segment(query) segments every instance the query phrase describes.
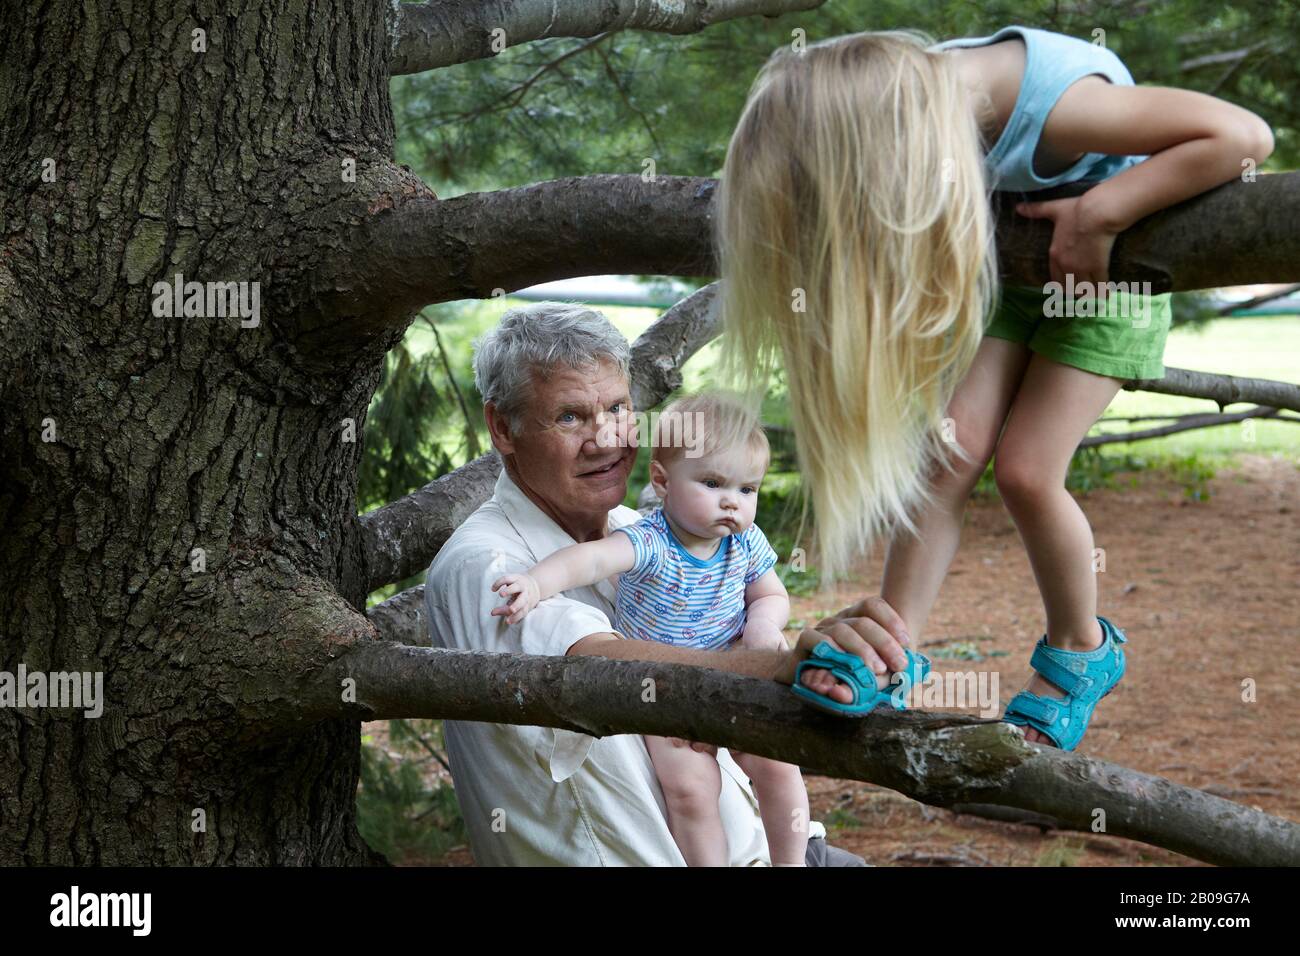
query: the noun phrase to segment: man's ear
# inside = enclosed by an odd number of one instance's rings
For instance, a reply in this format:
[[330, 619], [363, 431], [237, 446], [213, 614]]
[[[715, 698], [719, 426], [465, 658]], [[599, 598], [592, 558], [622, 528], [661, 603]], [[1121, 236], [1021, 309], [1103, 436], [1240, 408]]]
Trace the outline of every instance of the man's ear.
[[665, 469], [660, 461], [656, 459], [652, 459], [650, 463], [649, 472], [650, 482], [657, 496], [661, 499], [666, 498], [666, 485], [668, 477]]
[[484, 406], [484, 413], [485, 419], [493, 445], [503, 455], [513, 454], [514, 444], [511, 438], [510, 425], [506, 416], [502, 414], [493, 402], [487, 402]]

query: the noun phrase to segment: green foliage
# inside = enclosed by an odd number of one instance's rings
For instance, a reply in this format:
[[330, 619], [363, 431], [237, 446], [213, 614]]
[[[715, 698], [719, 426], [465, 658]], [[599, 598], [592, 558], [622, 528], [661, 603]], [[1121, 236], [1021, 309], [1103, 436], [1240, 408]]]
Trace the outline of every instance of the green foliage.
[[1211, 496], [1208, 483], [1215, 475], [1215, 469], [1207, 462], [1203, 460], [1195, 453], [1173, 461], [1172, 468], [1173, 477], [1183, 486], [1187, 498], [1195, 502], [1207, 501]]
[[1219, 311], [1221, 303], [1205, 292], [1198, 290], [1185, 292], [1174, 292], [1171, 298], [1171, 328], [1178, 327], [1198, 330], [1203, 329], [1212, 321], [1221, 317]]
[[851, 811], [840, 807], [835, 807], [823, 816], [823, 824], [829, 830], [858, 829], [866, 826], [865, 822]]
[[456, 467], [446, 449], [430, 441], [426, 430], [431, 422], [458, 412], [454, 403], [448, 401], [437, 354], [429, 353], [415, 359], [403, 341], [386, 355], [381, 379], [368, 412], [359, 475], [358, 506], [364, 511], [399, 497]]
[[368, 736], [362, 739], [360, 784], [357, 795], [358, 829], [366, 842], [394, 862], [425, 862], [443, 855], [452, 847], [466, 842], [466, 834], [453, 788], [445, 783], [429, 789], [423, 770], [430, 761], [436, 761], [436, 748], [441, 748], [441, 721], [393, 720], [389, 722], [389, 747], [398, 757], [391, 757]]
[[808, 42], [869, 29], [916, 28], [937, 39], [988, 34], [1007, 24], [1026, 24], [1104, 43], [1122, 58], [1139, 83], [1195, 89], [1236, 103], [1265, 117], [1275, 129], [1276, 149], [1266, 169], [1294, 167], [1298, 157], [1300, 8], [1292, 3], [1185, 0], [1175, 4], [1137, 3], [1132, 0], [991, 0], [977, 5], [958, 0], [840, 0], [809, 11], [728, 21], [684, 37], [629, 30], [592, 38], [558, 38], [513, 46], [495, 57], [391, 81], [399, 159], [420, 173], [442, 196], [575, 175], [652, 171], [660, 175], [717, 176], [724, 160], [726, 145], [755, 74], [773, 50], [792, 41], [792, 30], [802, 29]]

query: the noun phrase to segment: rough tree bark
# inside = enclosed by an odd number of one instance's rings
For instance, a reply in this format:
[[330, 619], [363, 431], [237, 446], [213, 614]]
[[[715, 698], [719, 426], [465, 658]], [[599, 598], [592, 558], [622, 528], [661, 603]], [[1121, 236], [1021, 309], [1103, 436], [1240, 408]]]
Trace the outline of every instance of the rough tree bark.
[[[454, 487], [391, 505], [373, 519], [354, 514], [361, 427], [386, 351], [399, 341], [417, 306], [585, 272], [707, 273], [709, 181], [618, 177], [544, 184], [443, 203], [394, 160], [388, 80], [399, 37], [393, 6], [380, 0], [206, 0], [179, 7], [161, 0], [99, 4], [46, 0], [5, 6], [0, 26], [0, 638], [0, 670], [102, 671], [105, 713], [98, 720], [47, 709], [0, 708], [0, 864], [378, 863], [355, 829], [360, 722], [401, 671], [371, 665], [411, 650], [381, 639], [362, 610], [371, 587], [428, 563], [431, 543], [477, 501]], [[1229, 269], [1238, 233], [1191, 207], [1153, 225], [1123, 253], [1160, 270], [1163, 234], [1206, 236], [1187, 270], [1167, 269], [1176, 284], [1292, 279], [1274, 256], [1297, 258], [1292, 234]], [[153, 286], [180, 274], [185, 281], [258, 283], [261, 320], [156, 314]], [[1296, 206], [1295, 178], [1278, 177], [1238, 199], [1261, 216]], [[1017, 248], [1017, 268], [1041, 274], [1047, 243], [1033, 235]], [[589, 3], [574, 36], [610, 29], [606, 4]], [[791, 3], [704, 4], [745, 13], [804, 7]], [[590, 718], [598, 731], [637, 730], [634, 716]], [[361, 702], [347, 703], [340, 682], [356, 674]], [[466, 34], [445, 41], [466, 50], [482, 39]], [[454, 713], [435, 702], [419, 708], [429, 716]]]

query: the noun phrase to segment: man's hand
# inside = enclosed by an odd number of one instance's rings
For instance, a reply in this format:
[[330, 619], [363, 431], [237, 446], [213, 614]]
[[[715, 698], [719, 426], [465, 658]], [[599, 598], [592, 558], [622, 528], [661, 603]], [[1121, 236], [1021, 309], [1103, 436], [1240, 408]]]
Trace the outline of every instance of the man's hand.
[[508, 600], [507, 604], [491, 610], [491, 616], [508, 616], [507, 623], [511, 625], [518, 623], [539, 603], [540, 589], [536, 579], [525, 573], [503, 575], [492, 586], [492, 590]]
[[[902, 619], [887, 602], [877, 596], [867, 598], [808, 629], [801, 633], [784, 675], [778, 679], [785, 683], [793, 683], [795, 668], [822, 640], [828, 640], [841, 650], [858, 655], [877, 676], [877, 684], [881, 689], [888, 686], [888, 672], [905, 670], [907, 663], [904, 648], [911, 644]], [[842, 703], [852, 702], [852, 692], [848, 686], [834, 678], [830, 671], [823, 668], [808, 668], [801, 678], [802, 685]]]
[[1054, 227], [1049, 254], [1051, 279], [1064, 285], [1068, 274], [1073, 274], [1075, 282], [1104, 283], [1108, 278], [1110, 254], [1118, 234], [1090, 218], [1083, 196], [1055, 200], [1017, 204], [1016, 211], [1027, 218], [1046, 218], [1053, 221]]

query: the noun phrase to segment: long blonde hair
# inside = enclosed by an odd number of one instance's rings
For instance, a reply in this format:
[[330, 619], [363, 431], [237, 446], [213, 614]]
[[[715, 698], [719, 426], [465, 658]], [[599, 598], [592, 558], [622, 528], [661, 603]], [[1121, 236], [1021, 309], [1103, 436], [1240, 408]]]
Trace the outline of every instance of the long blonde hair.
[[899, 525], [916, 532], [909, 512], [929, 499], [929, 474], [935, 462], [949, 464], [940, 425], [954, 390], [972, 363], [998, 286], [992, 220], [977, 121], [960, 75], [924, 34], [901, 30], [848, 35], [772, 55], [758, 74], [728, 148], [715, 218], [715, 241], [720, 263], [724, 369], [752, 397], [763, 394], [779, 357], [784, 361], [807, 506], [811, 499], [821, 568], [831, 576]]

